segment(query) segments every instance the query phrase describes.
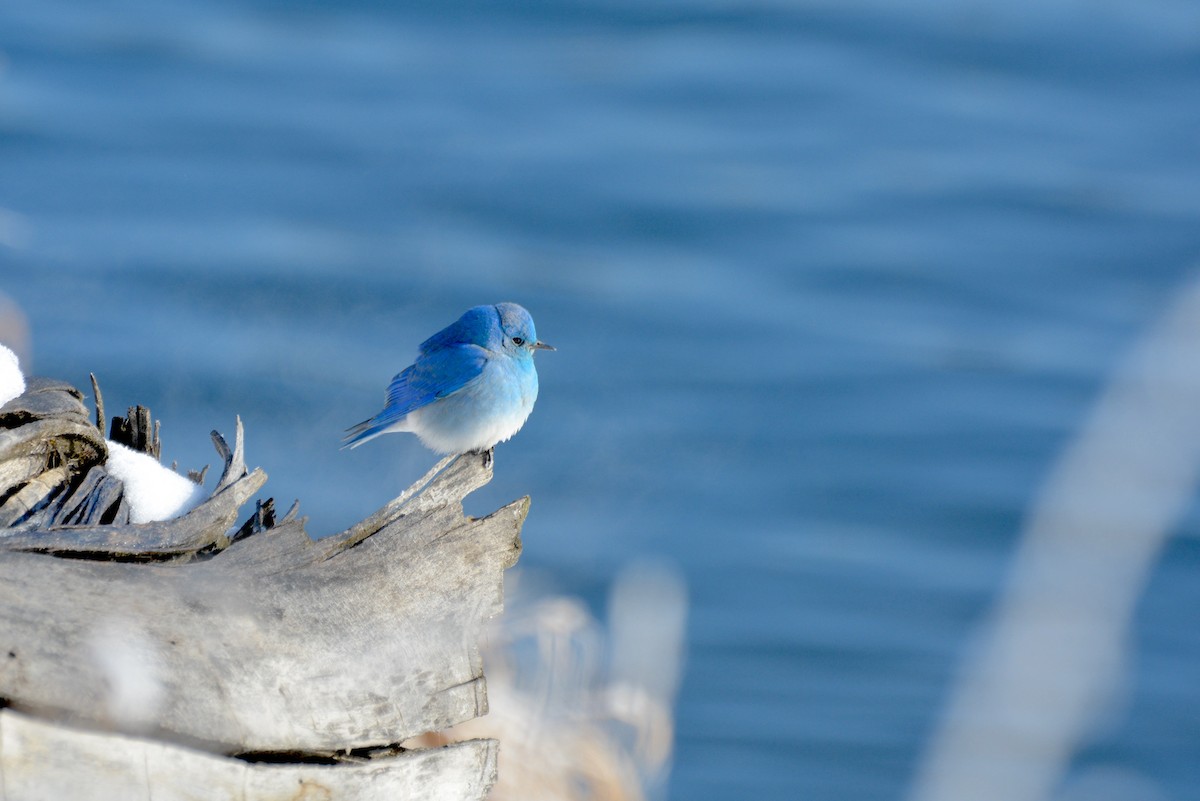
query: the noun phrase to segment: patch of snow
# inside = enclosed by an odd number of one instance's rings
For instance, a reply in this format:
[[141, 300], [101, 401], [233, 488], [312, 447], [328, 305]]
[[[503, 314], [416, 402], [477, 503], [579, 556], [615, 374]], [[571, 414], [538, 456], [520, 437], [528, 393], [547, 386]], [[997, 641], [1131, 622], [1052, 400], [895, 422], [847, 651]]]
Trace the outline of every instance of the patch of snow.
[[185, 477], [163, 466], [154, 458], [112, 441], [106, 441], [110, 453], [106, 467], [109, 473], [121, 480], [124, 484], [125, 497], [130, 506], [130, 519], [132, 523], [143, 523], [175, 518], [187, 512], [199, 503], [205, 495], [204, 488]]
[[18, 358], [14, 352], [5, 346], [0, 345], [0, 406], [25, 393], [25, 380], [20, 368]]

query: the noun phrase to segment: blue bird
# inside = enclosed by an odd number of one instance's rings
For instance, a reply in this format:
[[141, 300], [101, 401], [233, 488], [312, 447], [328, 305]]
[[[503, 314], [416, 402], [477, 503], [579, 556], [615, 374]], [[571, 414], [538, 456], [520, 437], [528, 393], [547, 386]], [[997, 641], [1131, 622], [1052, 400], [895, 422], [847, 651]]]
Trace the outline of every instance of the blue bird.
[[430, 449], [443, 454], [489, 451], [494, 445], [510, 438], [522, 427], [533, 407], [539, 390], [533, 356], [536, 349], [556, 350], [537, 339], [533, 319], [523, 307], [512, 302], [472, 307], [455, 322], [420, 344], [417, 361], [394, 377], [387, 391], [385, 407], [377, 415], [348, 429], [343, 446], [352, 448], [387, 432], [412, 432]]

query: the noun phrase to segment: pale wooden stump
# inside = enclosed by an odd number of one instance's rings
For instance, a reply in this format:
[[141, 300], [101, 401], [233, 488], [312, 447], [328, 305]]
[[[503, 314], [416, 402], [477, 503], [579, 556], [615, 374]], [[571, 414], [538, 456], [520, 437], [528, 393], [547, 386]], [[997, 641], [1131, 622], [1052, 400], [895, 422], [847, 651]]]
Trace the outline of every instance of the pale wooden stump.
[[[523, 498], [481, 519], [464, 518], [461, 499], [491, 479], [491, 462], [471, 455], [444, 460], [401, 496], [346, 532], [313, 542], [293, 510], [277, 523], [269, 500], [237, 528], [238, 510], [266, 481], [265, 473], [244, 466], [240, 421], [233, 449], [213, 433], [225, 467], [211, 498], [178, 520], [140, 525], [102, 523], [121, 519], [121, 483], [103, 473], [105, 441], [83, 411], [80, 393], [59, 383], [31, 381], [28, 392], [0, 409], [0, 517], [9, 528], [0, 529], [0, 696], [9, 708], [0, 715], [0, 799], [216, 798], [483, 799], [496, 776], [496, 742], [481, 739], [438, 749], [405, 751], [390, 746], [486, 713], [487, 703], [478, 643], [483, 624], [502, 609], [503, 572], [520, 553], [519, 532], [530, 502]], [[155, 448], [148, 415], [131, 410], [132, 436]]]

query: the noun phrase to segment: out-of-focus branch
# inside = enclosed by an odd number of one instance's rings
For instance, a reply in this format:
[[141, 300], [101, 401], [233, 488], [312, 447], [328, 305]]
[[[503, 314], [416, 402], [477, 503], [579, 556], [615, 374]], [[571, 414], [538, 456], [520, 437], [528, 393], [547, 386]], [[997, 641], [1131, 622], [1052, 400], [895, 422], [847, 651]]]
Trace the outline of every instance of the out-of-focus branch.
[[985, 626], [979, 647], [969, 656], [921, 767], [912, 796], [915, 801], [1036, 801], [1053, 795], [1080, 743], [1122, 677], [1129, 622], [1143, 585], [1166, 539], [1195, 490], [1200, 469], [1200, 279], [1183, 288], [1175, 302], [1120, 366], [1086, 424], [1059, 460], [1029, 516], [1007, 586]]

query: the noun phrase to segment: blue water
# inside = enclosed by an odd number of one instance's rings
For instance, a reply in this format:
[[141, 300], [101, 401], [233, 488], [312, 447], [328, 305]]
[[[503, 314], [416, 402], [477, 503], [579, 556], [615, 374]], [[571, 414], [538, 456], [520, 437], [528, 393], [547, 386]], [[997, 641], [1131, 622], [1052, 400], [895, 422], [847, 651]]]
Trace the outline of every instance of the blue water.
[[[601, 609], [604, 591], [620, 567], [645, 554], [675, 560], [690, 586], [689, 655], [678, 707], [671, 799], [882, 799], [903, 798], [975, 626], [1000, 587], [1027, 506], [1123, 352], [1200, 262], [1200, 4], [1168, 0], [783, 3], [334, 3], [41, 0], [0, 5], [0, 289], [22, 305], [32, 325], [32, 370], [85, 385], [97, 373], [112, 412], [142, 402], [162, 420], [164, 458], [192, 468], [215, 460], [206, 432], [246, 422], [248, 462], [264, 466], [281, 505], [300, 497], [312, 534], [330, 533], [364, 516], [424, 472], [432, 457], [402, 437], [339, 453], [340, 430], [376, 411], [389, 376], [407, 364], [418, 342], [474, 303], [516, 299], [560, 352], [538, 356], [543, 394], [526, 430], [498, 450], [495, 481], [470, 500], [476, 514], [530, 493], [523, 562]], [[1200, 798], [1200, 529], [1192, 513], [1160, 559], [1134, 621], [1128, 691], [1120, 709], [1073, 762], [1072, 772], [1115, 765], [1168, 799]]]

